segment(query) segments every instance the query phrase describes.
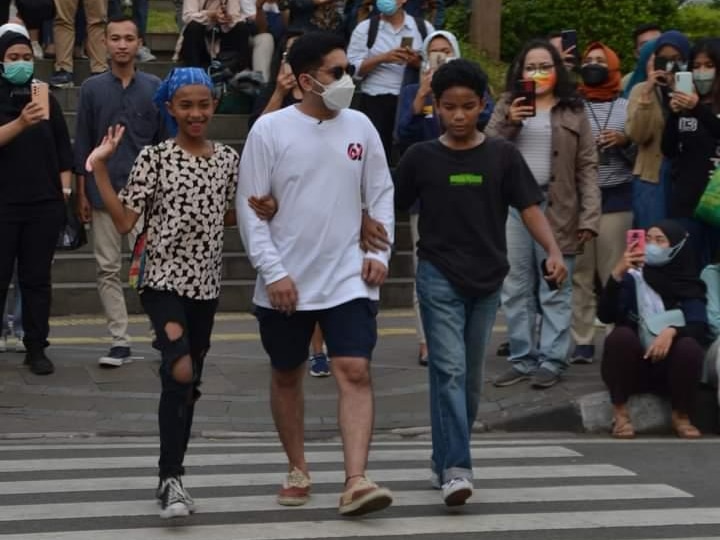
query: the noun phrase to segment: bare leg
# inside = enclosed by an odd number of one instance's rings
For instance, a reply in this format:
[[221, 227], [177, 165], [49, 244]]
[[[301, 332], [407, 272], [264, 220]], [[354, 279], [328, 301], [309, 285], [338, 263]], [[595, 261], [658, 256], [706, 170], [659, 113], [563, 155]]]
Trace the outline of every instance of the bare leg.
[[311, 354], [314, 355], [320, 354], [324, 352], [323, 345], [324, 347], [324, 338], [319, 324], [316, 324], [312, 337], [311, 342]]
[[332, 371], [337, 381], [339, 393], [338, 412], [338, 418], [343, 444], [346, 476], [348, 480], [346, 489], [357, 483], [366, 470], [374, 418], [374, 406], [369, 364], [369, 360], [364, 358], [342, 357], [334, 357], [332, 361]]
[[303, 363], [298, 367], [289, 371], [272, 370], [271, 385], [271, 406], [274, 422], [289, 462], [289, 472], [295, 467], [307, 474], [308, 470], [304, 454], [304, 411], [303, 378], [305, 371], [305, 367]]
[[633, 438], [635, 435], [634, 429], [630, 419], [629, 409], [627, 409], [626, 402], [621, 404], [613, 404], [613, 428], [612, 433], [613, 437], [622, 439]]

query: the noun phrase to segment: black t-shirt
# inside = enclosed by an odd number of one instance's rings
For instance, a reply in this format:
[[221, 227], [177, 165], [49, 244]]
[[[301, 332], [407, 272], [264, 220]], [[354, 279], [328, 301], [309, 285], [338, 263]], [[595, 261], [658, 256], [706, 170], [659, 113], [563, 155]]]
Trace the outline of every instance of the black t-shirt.
[[396, 206], [405, 210], [420, 199], [418, 257], [432, 263], [463, 294], [470, 296], [483, 296], [498, 290], [509, 269], [507, 260], [505, 228], [509, 205], [521, 210], [543, 201], [543, 196], [523, 157], [513, 144], [500, 138], [489, 138], [477, 147], [467, 150], [451, 150], [438, 140], [416, 143], [403, 155], [396, 169]]
[[[34, 210], [39, 209], [38, 205], [62, 204], [63, 199], [60, 172], [72, 170], [73, 158], [70, 138], [60, 106], [54, 96], [50, 94], [50, 118], [26, 129], [6, 145], [0, 147], [0, 218], [6, 220], [22, 219]], [[13, 94], [18, 90], [4, 81], [0, 85], [0, 125], [4, 125], [16, 119], [24, 103]]]

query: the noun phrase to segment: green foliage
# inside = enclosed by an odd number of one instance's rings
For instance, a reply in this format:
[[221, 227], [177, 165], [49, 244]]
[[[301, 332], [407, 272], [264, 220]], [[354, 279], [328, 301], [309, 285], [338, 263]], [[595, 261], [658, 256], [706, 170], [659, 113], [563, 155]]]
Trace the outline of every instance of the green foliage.
[[532, 38], [546, 36], [551, 32], [571, 28], [577, 30], [580, 50], [594, 40], [602, 41], [615, 50], [621, 57], [624, 69], [631, 69], [634, 65], [632, 34], [634, 27], [644, 23], [657, 23], [665, 28], [672, 27], [678, 10], [678, 0], [580, 0], [561, 2], [554, 0], [504, 0], [502, 16], [502, 56], [505, 61], [511, 61], [522, 47], [523, 43]]
[[677, 19], [677, 27], [687, 34], [691, 40], [703, 37], [715, 37], [720, 36], [720, 3], [714, 7], [707, 5], [690, 5], [678, 10]]

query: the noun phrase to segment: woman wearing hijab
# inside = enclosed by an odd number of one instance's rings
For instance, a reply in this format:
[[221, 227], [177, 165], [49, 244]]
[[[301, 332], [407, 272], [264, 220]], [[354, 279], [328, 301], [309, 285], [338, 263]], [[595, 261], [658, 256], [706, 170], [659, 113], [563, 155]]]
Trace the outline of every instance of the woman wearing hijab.
[[[640, 63], [626, 91], [629, 95], [627, 132], [631, 139], [637, 146], [637, 154], [634, 170], [633, 201], [634, 223], [637, 228], [646, 228], [667, 216], [666, 169], [663, 165], [661, 142], [667, 116], [670, 112], [670, 94], [674, 81], [674, 72], [686, 69], [691, 44], [684, 34], [674, 30], [663, 33], [654, 43], [650, 42], [641, 49], [641, 59], [647, 59], [644, 66], [647, 80], [640, 82], [643, 67]], [[650, 47], [651, 54], [647, 55]]]
[[621, 83], [620, 62], [617, 54], [603, 43], [595, 42], [588, 46], [582, 57], [580, 94], [585, 98], [585, 111], [590, 123], [599, 154], [598, 169], [598, 183], [602, 199], [602, 213], [597, 236], [586, 243], [582, 252], [576, 258], [576, 264], [573, 276], [573, 313], [571, 330], [576, 346], [570, 362], [585, 364], [592, 363], [595, 351], [594, 345], [596, 308], [595, 279], [596, 273], [603, 283], [609, 278], [613, 265], [622, 255], [625, 249], [625, 231], [632, 227], [632, 162], [626, 153], [631, 142], [625, 133], [628, 101], [621, 97]]
[[700, 280], [691, 249], [687, 244], [687, 231], [675, 221], [664, 220], [647, 230], [644, 250], [640, 249], [640, 241], [631, 243], [613, 270], [598, 306], [598, 316], [602, 322], [617, 325], [605, 340], [601, 372], [612, 401], [614, 422], [612, 434], [617, 438], [632, 438], [635, 434], [626, 403], [631, 395], [649, 392], [670, 396], [673, 429], [680, 438], [697, 438], [701, 434], [691, 423], [688, 416], [695, 402], [702, 371], [704, 348], [709, 342], [705, 284]]
[[23, 27], [14, 23], [0, 27], [0, 143], [0, 237], [3, 243], [3, 251], [0, 260], [0, 309], [4, 309], [8, 290], [16, 262], [22, 301], [25, 354], [25, 363], [35, 375], [46, 375], [54, 372], [54, 366], [44, 353], [48, 343], [51, 294], [51, 264], [61, 228], [65, 220], [64, 200], [70, 195], [73, 158], [69, 135], [60, 105], [53, 96], [49, 96], [49, 117], [45, 117], [41, 106], [31, 101], [31, 86], [34, 71], [33, 54], [28, 33]]
[[716, 75], [720, 60], [720, 39], [706, 39], [698, 42], [691, 51], [688, 70], [692, 70], [695, 91], [687, 94], [678, 90], [672, 91], [670, 103], [671, 112], [666, 123], [662, 141], [662, 152], [671, 162], [671, 197], [669, 207], [670, 217], [679, 221], [689, 230], [689, 241], [697, 258], [699, 269], [709, 264], [720, 248], [720, 229], [694, 218], [694, 212], [707, 185], [710, 175], [719, 163], [718, 148], [720, 144], [720, 79]]
[[178, 68], [171, 72], [158, 90], [155, 101], [164, 113], [169, 132], [176, 136], [155, 146], [145, 147], [138, 156], [125, 188], [117, 195], [109, 181], [106, 162], [117, 147], [125, 129], [120, 126], [111, 128], [102, 143], [90, 156], [87, 166], [94, 170], [99, 193], [119, 232], [123, 234], [132, 229], [140, 217], [144, 216], [146, 241], [145, 262], [139, 289], [141, 302], [153, 325], [162, 357], [160, 370], [162, 389], [159, 407], [160, 449], [159, 472], [160, 480], [156, 495], [161, 503], [161, 518], [185, 516], [194, 511], [194, 502], [182, 485], [183, 462], [191, 432], [195, 404], [199, 397], [204, 359], [208, 351], [220, 289], [224, 226], [234, 224], [234, 204], [239, 156], [230, 146], [207, 140], [206, 133], [217, 103], [212, 94], [213, 85], [206, 72], [199, 68]]

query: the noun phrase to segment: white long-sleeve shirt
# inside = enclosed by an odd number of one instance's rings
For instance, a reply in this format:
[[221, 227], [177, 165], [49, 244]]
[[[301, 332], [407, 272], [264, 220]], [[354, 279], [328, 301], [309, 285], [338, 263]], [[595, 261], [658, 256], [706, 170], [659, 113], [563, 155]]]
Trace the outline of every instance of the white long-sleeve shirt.
[[[379, 288], [366, 285], [361, 275], [364, 258], [373, 258], [388, 266], [390, 252], [364, 254], [359, 245], [363, 202], [371, 216], [382, 223], [392, 239], [394, 232], [394, 188], [379, 135], [367, 117], [361, 113], [346, 109], [330, 120], [320, 121], [301, 112], [294, 105], [260, 117], [249, 134], [241, 158], [236, 206], [240, 231], [249, 259], [258, 272], [253, 302], [261, 307], [271, 307], [265, 287], [287, 276], [292, 278], [298, 290], [298, 310], [327, 309], [357, 298], [379, 299]], [[248, 204], [248, 197], [272, 194], [278, 202], [278, 212], [270, 222], [259, 220]]]

